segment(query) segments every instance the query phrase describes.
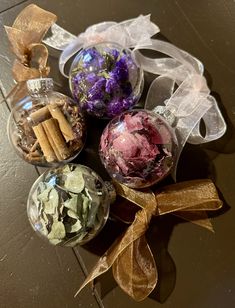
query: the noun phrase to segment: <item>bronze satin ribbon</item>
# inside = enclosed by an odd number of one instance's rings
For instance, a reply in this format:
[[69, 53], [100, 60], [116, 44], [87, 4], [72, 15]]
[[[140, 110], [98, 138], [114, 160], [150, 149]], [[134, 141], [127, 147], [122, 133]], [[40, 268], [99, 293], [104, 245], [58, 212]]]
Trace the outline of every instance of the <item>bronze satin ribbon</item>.
[[47, 47], [40, 43], [46, 33], [51, 26], [57, 19], [56, 15], [44, 10], [33, 4], [31, 4], [21, 11], [13, 23], [12, 27], [4, 26], [11, 45], [11, 48], [16, 57], [12, 69], [13, 76], [17, 84], [6, 97], [10, 99], [11, 107], [18, 100], [26, 95], [26, 81], [30, 79], [48, 76], [50, 69], [47, 65], [48, 53]]
[[212, 225], [205, 211], [217, 210], [222, 207], [222, 202], [219, 198], [214, 184], [209, 180], [194, 180], [171, 185], [165, 187], [155, 193], [150, 190], [138, 191], [127, 187], [116, 182], [113, 183], [115, 187], [117, 194], [141, 207], [141, 210], [136, 213], [134, 222], [129, 227], [125, 233], [113, 243], [113, 244], [99, 260], [78, 291], [75, 296], [89, 283], [112, 267], [113, 275], [119, 286], [130, 296], [137, 301], [143, 300], [152, 292], [158, 281], [156, 265], [151, 250], [146, 241], [145, 234], [152, 216], [156, 216], [171, 213], [213, 231]]

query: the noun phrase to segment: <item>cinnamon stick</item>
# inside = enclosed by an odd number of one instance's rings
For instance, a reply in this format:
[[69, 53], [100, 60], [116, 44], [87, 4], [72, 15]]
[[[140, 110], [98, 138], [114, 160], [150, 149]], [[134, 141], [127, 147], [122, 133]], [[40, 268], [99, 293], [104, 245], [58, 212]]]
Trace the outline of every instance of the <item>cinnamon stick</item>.
[[36, 149], [39, 142], [38, 141], [37, 139], [30, 150], [30, 152], [34, 152]]
[[67, 158], [70, 156], [70, 152], [66, 144], [62, 134], [59, 127], [58, 122], [56, 119], [52, 118], [50, 119], [45, 121], [41, 123], [44, 129], [48, 139], [59, 161]]
[[41, 123], [36, 126], [33, 127], [33, 130], [37, 139], [42, 150], [44, 155], [47, 162], [52, 162], [56, 160], [57, 158], [50, 144], [46, 134], [43, 127]]
[[48, 105], [48, 109], [52, 117], [56, 119], [58, 121], [60, 129], [66, 141], [67, 142], [73, 140], [74, 140], [73, 130], [72, 130], [71, 126], [58, 106], [54, 104], [50, 104], [52, 105]]
[[46, 129], [44, 125], [44, 130], [45, 130], [50, 144], [54, 151], [58, 161], [62, 161], [63, 159], [59, 151], [58, 150], [56, 145], [52, 137], [48, 134], [51, 134], [49, 133], [47, 127]]
[[45, 120], [50, 118], [51, 116], [51, 115], [46, 105], [45, 107], [41, 108], [36, 111], [35, 111], [30, 114], [30, 118], [32, 119], [35, 124], [37, 124]]

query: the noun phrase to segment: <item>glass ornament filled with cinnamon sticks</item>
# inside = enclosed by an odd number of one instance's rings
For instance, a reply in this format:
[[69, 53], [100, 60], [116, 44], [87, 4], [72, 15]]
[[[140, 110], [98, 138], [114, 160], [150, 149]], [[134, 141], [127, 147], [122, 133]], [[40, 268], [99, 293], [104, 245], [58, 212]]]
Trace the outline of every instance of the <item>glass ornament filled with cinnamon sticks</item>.
[[19, 101], [12, 110], [8, 122], [8, 133], [9, 139], [19, 155], [28, 162], [35, 165], [44, 166], [54, 166], [68, 162], [75, 158], [83, 148], [86, 135], [86, 130], [84, 118], [77, 104], [70, 98], [58, 92], [53, 91], [53, 80], [49, 78], [27, 80], [28, 96]]

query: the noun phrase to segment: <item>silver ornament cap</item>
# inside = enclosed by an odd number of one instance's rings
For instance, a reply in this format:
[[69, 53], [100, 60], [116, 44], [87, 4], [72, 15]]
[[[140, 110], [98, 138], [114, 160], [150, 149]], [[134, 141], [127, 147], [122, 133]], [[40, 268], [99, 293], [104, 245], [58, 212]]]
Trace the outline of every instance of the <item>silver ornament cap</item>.
[[173, 126], [175, 121], [175, 117], [173, 113], [168, 109], [167, 110], [166, 106], [158, 105], [160, 106], [156, 106], [152, 111], [156, 114], [158, 114], [164, 118], [165, 118], [166, 121], [172, 126]]
[[27, 88], [30, 95], [34, 95], [35, 96], [40, 95], [47, 92], [52, 91], [54, 87], [54, 83], [52, 78], [38, 78], [36, 79], [31, 79], [27, 81]]

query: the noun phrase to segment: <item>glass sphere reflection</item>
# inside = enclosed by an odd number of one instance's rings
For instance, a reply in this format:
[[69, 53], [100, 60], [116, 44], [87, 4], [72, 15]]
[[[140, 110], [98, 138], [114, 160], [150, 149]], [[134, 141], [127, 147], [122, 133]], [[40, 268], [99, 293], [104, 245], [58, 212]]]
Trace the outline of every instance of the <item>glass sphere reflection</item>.
[[112, 178], [130, 187], [137, 188], [141, 188], [150, 186], [158, 182], [169, 174], [175, 162], [177, 150], [177, 143], [175, 135], [172, 129], [163, 117], [150, 111], [142, 110], [133, 110], [124, 113], [110, 121], [103, 133], [101, 137], [100, 148], [100, 157], [105, 167]]
[[69, 79], [71, 92], [83, 110], [84, 110], [89, 114], [99, 118], [111, 118], [133, 107], [139, 99], [143, 89], [143, 71], [137, 65], [130, 50], [123, 48], [119, 45], [111, 43], [100, 43], [81, 50], [74, 60], [71, 67]]
[[48, 170], [38, 178], [32, 187], [28, 197], [27, 210], [29, 220], [34, 230], [41, 236], [54, 245], [67, 246], [72, 247], [78, 244], [83, 244], [89, 241], [97, 235], [104, 225], [108, 217], [109, 212], [110, 198], [109, 192], [105, 184], [98, 174], [91, 169], [82, 165], [68, 164], [67, 165]]

